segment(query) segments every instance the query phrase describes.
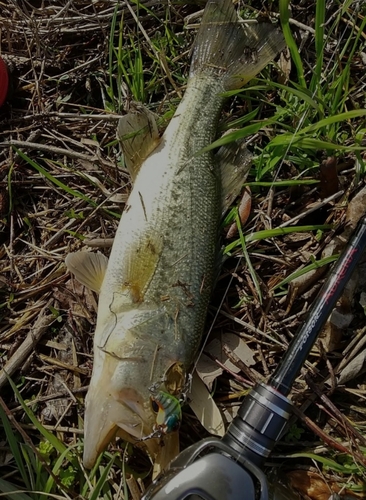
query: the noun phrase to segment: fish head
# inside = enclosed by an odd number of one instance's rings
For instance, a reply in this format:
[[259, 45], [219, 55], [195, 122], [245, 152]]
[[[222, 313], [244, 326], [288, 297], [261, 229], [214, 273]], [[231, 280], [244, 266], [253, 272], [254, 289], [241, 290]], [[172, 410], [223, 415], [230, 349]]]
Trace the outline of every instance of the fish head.
[[146, 411], [144, 403], [147, 396], [127, 384], [123, 387], [117, 387], [113, 380], [117, 366], [115, 359], [104, 359], [103, 369], [99, 371], [95, 362], [91, 381], [85, 402], [84, 445], [84, 452], [83, 461], [86, 468], [92, 468], [99, 455], [117, 435], [129, 441], [140, 440], [153, 424], [153, 417], [149, 422], [149, 415]]
[[134, 343], [134, 353], [117, 352], [117, 350], [95, 349], [93, 373], [86, 400], [84, 440], [84, 464], [88, 469], [93, 466], [98, 456], [116, 436], [146, 448], [151, 460], [158, 465], [158, 471], [162, 470], [179, 452], [178, 430], [181, 419], [181, 405], [179, 397], [184, 386], [185, 372], [181, 363], [160, 358], [158, 354], [150, 353], [146, 341], [140, 350], [136, 337]]

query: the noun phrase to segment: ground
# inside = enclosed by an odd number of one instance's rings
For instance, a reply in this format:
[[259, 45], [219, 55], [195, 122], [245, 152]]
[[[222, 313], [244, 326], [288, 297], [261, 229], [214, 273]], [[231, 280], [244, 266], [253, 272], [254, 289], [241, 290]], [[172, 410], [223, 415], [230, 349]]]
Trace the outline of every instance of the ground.
[[[92, 343], [98, 297], [71, 278], [63, 262], [68, 252], [83, 249], [109, 253], [108, 240], [112, 239], [131, 186], [115, 136], [117, 121], [131, 101], [141, 101], [159, 116], [159, 127], [163, 132], [182, 96], [188, 76], [190, 52], [204, 3], [142, 1], [138, 2], [29, 1], [13, 2], [6, 0], [0, 5], [1, 55], [8, 65], [11, 83], [7, 101], [0, 111], [0, 357], [1, 367], [0, 489], [16, 499], [43, 498], [39, 491], [61, 498], [139, 498], [141, 489], [150, 482], [150, 464], [144, 453], [119, 441], [109, 449], [90, 473], [81, 466], [84, 400], [93, 364]], [[237, 212], [240, 201], [236, 199], [222, 227], [225, 260], [211, 303], [206, 330], [222, 337], [229, 332], [244, 340], [254, 361], [243, 366], [228, 347], [226, 351], [236, 370], [227, 369], [213, 381], [212, 394], [227, 420], [238, 408], [249, 387], [273, 373], [316, 296], [326, 272], [344, 246], [353, 227], [364, 212], [365, 128], [366, 7], [362, 1], [294, 2], [252, 1], [237, 6], [244, 19], [263, 16], [281, 24], [288, 47], [261, 75], [229, 99], [219, 125], [218, 137], [226, 130], [234, 128], [246, 139], [254, 160], [245, 185], [251, 189]], [[365, 453], [364, 312], [365, 267], [361, 264], [317, 345], [310, 354], [305, 370], [293, 386], [292, 398], [297, 409], [289, 427], [267, 464], [294, 493], [313, 499], [328, 499], [332, 492], [345, 496], [364, 496]], [[181, 437], [182, 448], [198, 440], [206, 433], [190, 409], [184, 409]], [[216, 365], [228, 359], [221, 352]], [[235, 230], [240, 218], [243, 229]]]

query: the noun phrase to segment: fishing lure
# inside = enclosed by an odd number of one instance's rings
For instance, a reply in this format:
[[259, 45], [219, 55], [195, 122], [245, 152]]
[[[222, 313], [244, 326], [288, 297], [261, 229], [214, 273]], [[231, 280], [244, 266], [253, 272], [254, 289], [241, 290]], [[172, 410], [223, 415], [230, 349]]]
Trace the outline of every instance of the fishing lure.
[[163, 391], [159, 391], [151, 397], [151, 403], [153, 411], [156, 413], [156, 422], [154, 430], [165, 434], [178, 430], [181, 420], [182, 414], [180, 401], [172, 395]]

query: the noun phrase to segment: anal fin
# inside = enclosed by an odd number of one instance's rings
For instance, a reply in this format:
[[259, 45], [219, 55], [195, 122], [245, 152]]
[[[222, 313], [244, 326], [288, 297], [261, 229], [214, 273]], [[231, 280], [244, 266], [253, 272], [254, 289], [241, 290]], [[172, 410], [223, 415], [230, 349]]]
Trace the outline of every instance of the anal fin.
[[[243, 138], [242, 140], [237, 140], [221, 147], [216, 154], [216, 159], [219, 165], [221, 176], [222, 202], [222, 215], [226, 212], [240, 192], [245, 181], [252, 161], [252, 155], [246, 147], [246, 142]], [[228, 133], [233, 131], [231, 129]]]

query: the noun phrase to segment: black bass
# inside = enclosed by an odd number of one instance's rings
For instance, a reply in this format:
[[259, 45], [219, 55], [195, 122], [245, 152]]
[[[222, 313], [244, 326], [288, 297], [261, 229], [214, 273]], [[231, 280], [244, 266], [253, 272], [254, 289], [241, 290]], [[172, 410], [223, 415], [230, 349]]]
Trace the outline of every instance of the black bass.
[[235, 143], [223, 148], [216, 154], [201, 151], [216, 139], [218, 121], [227, 91], [239, 88], [255, 76], [285, 46], [282, 34], [271, 24], [240, 24], [231, 0], [208, 0], [195, 43], [186, 93], [163, 136], [159, 138], [153, 114], [138, 108], [121, 119], [118, 132], [126, 163], [133, 181], [133, 187], [119, 224], [109, 260], [100, 253], [78, 252], [67, 256], [66, 264], [79, 280], [100, 293], [94, 345], [94, 364], [90, 386], [86, 399], [84, 461], [86, 467], [91, 467], [99, 454], [117, 433], [125, 439], [145, 444], [153, 461], [159, 459], [161, 467], [178, 452], [177, 430], [179, 426], [181, 398], [189, 391], [190, 373], [201, 342], [208, 304], [218, 270], [219, 224], [224, 209], [241, 188], [248, 165], [243, 147]]

